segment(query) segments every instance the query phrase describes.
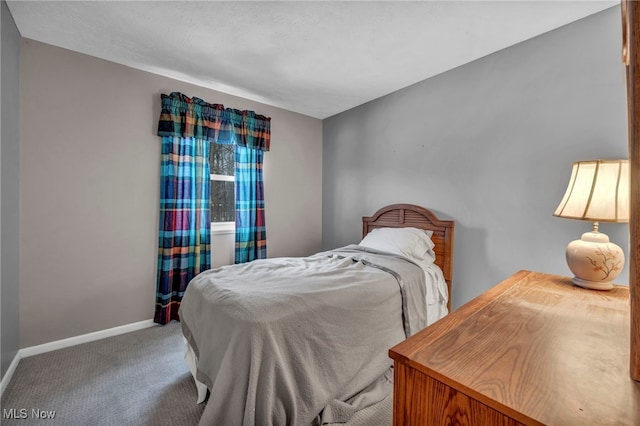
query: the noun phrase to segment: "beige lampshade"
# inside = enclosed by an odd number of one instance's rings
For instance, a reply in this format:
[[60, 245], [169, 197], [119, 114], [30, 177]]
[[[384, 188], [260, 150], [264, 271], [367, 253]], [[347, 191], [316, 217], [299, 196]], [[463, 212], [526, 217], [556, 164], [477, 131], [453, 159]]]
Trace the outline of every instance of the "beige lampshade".
[[560, 217], [597, 222], [629, 222], [629, 167], [628, 160], [591, 160], [574, 162], [570, 180], [565, 195], [553, 215]]

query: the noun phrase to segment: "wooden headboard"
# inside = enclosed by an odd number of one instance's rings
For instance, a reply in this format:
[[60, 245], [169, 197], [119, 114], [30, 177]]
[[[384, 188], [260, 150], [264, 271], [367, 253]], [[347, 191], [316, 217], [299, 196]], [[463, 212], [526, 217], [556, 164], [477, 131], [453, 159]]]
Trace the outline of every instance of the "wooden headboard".
[[370, 231], [376, 228], [387, 227], [413, 227], [433, 231], [432, 240], [435, 245], [434, 250], [436, 257], [435, 264], [439, 266], [442, 270], [447, 284], [449, 296], [447, 304], [449, 311], [451, 311], [451, 305], [454, 239], [454, 221], [447, 221], [438, 219], [435, 214], [426, 208], [410, 204], [394, 204], [379, 209], [372, 217], [362, 217], [363, 227], [363, 237], [367, 235]]

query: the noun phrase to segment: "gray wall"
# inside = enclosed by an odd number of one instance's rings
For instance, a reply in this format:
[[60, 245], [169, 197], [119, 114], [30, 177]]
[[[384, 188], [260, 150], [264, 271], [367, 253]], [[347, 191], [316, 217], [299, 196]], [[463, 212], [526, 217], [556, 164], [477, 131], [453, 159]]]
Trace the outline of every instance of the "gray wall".
[[[329, 248], [359, 241], [361, 216], [371, 214], [384, 205], [401, 202], [414, 203], [433, 209], [440, 217], [456, 220], [453, 289], [453, 307], [457, 307], [522, 268], [569, 276], [563, 253], [567, 243], [591, 228], [591, 223], [557, 218], [551, 216], [566, 189], [573, 160], [627, 157], [627, 124], [624, 70], [621, 61], [620, 8], [614, 7], [598, 14], [504, 50], [325, 120], [323, 126], [323, 246]], [[627, 224], [602, 224], [601, 230], [627, 251], [628, 229]], [[617, 283], [627, 284], [629, 271], [626, 266]]]
[[[266, 219], [269, 256], [303, 256], [321, 249], [321, 222], [322, 124], [320, 120], [116, 64], [24, 38], [22, 46], [21, 142], [21, 163], [20, 348], [153, 318], [156, 279], [160, 141], [155, 133], [160, 110], [160, 94], [176, 91], [238, 109], [250, 109], [272, 118], [272, 144], [264, 165]], [[218, 265], [234, 241], [224, 235], [214, 238], [213, 263]]]
[[0, 153], [1, 213], [0, 269], [1, 329], [1, 371], [3, 378], [19, 347], [18, 298], [19, 292], [19, 129], [20, 61], [20, 35], [5, 2], [0, 3], [1, 27], [1, 125]]

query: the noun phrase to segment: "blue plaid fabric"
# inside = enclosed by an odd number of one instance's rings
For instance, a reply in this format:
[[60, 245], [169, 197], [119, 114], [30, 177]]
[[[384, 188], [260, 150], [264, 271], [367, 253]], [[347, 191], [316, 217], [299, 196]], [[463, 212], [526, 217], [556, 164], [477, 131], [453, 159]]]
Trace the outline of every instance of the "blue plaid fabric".
[[178, 318], [178, 311], [182, 297], [190, 280], [200, 272], [211, 267], [210, 200], [209, 142], [199, 139], [164, 136], [162, 141], [159, 232], [158, 269], [156, 300], [154, 322], [164, 324]]
[[263, 159], [263, 151], [237, 145], [235, 151], [235, 188], [236, 200], [235, 204], [236, 216], [235, 263], [242, 263], [267, 257], [267, 248], [264, 207], [263, 175], [262, 171]]

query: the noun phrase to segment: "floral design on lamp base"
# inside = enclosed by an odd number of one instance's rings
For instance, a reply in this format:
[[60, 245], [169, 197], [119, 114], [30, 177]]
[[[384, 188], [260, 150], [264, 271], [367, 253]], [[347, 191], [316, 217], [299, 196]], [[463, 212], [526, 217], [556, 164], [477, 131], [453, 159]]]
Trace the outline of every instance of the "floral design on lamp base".
[[583, 234], [581, 239], [573, 241], [567, 246], [566, 255], [567, 264], [575, 276], [572, 280], [574, 284], [586, 288], [598, 290], [608, 290], [613, 288], [612, 282], [618, 277], [624, 265], [624, 253], [620, 247], [615, 244], [610, 242], [607, 235], [599, 232], [588, 232]]

